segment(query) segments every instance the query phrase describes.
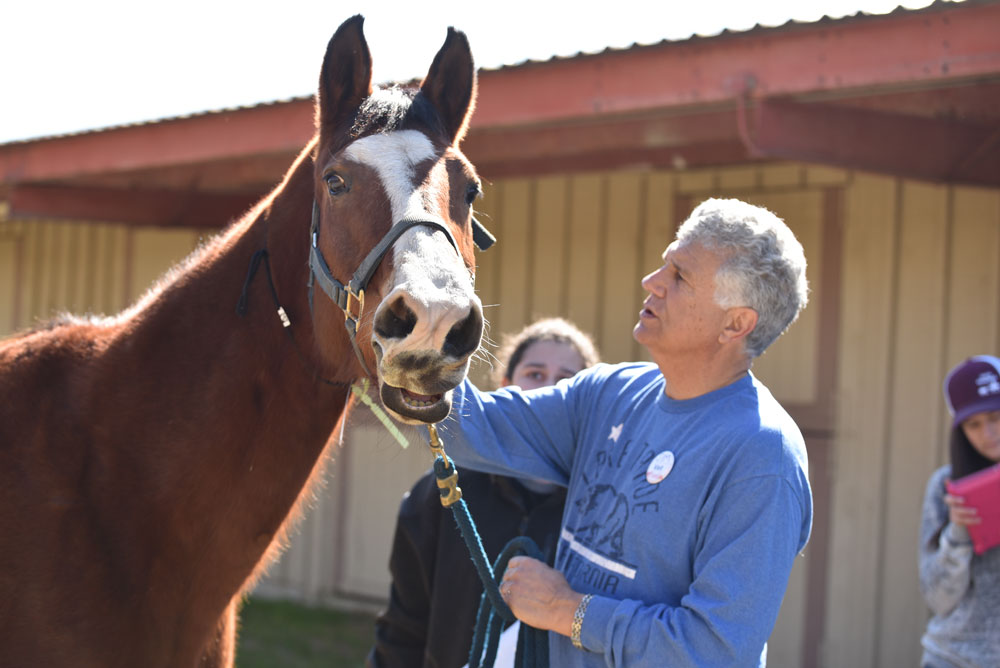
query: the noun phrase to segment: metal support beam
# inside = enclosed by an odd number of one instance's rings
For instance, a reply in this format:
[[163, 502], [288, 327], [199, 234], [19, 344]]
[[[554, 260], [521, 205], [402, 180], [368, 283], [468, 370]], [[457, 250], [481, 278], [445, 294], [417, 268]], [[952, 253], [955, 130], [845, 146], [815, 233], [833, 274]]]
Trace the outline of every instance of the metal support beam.
[[9, 219], [51, 219], [125, 223], [134, 225], [199, 227], [220, 228], [247, 212], [260, 197], [260, 193], [234, 194], [216, 194], [203, 192], [139, 189], [122, 190], [106, 188], [36, 185], [17, 185], [8, 189], [5, 196], [9, 205]]
[[559, 171], [564, 172], [637, 166], [680, 168], [717, 164], [721, 161], [745, 161], [747, 156], [736, 130], [734, 110], [731, 104], [693, 114], [649, 114], [638, 117], [613, 117], [596, 121], [549, 126], [513, 127], [500, 130], [472, 132], [463, 144], [463, 150], [481, 174], [489, 178]]
[[921, 179], [995, 186], [1000, 185], [1000, 126], [865, 110], [827, 104], [801, 103], [784, 100], [764, 100], [747, 110], [747, 130], [744, 140], [751, 155], [832, 165]]
[[221, 159], [248, 158], [279, 153], [298, 153], [309, 141], [314, 133], [314, 106], [311, 99], [193, 116], [28, 142], [17, 142], [0, 146], [0, 183], [33, 182], [203, 163]]

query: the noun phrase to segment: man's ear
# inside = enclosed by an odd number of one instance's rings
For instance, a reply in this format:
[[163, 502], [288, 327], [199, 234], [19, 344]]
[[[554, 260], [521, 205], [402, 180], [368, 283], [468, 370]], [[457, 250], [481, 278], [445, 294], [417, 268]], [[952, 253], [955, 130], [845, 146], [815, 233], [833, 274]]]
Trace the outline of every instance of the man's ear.
[[759, 316], [755, 309], [748, 307], [734, 307], [727, 310], [725, 324], [722, 332], [719, 338], [719, 343], [725, 343], [742, 339], [755, 329]]

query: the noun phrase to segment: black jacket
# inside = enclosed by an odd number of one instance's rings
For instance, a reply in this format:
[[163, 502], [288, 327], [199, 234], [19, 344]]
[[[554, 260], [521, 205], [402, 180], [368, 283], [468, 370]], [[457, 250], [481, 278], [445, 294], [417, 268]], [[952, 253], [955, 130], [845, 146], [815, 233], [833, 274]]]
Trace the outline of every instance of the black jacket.
[[[368, 668], [459, 668], [468, 662], [476, 614], [483, 588], [451, 511], [443, 507], [432, 470], [420, 479], [401, 503], [389, 566], [392, 578], [388, 608], [376, 620], [375, 644], [365, 661]], [[459, 470], [459, 484], [491, 565], [511, 538], [526, 534], [537, 543], [551, 565], [554, 557], [566, 493], [563, 487], [548, 495], [531, 492], [514, 479], [467, 470]]]

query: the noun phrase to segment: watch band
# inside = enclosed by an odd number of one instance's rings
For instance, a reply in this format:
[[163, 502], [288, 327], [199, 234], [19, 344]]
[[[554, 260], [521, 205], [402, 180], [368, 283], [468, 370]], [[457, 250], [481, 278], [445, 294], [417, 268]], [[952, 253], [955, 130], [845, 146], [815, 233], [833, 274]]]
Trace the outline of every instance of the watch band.
[[571, 626], [571, 640], [574, 647], [584, 650], [580, 637], [582, 628], [582, 623], [588, 606], [594, 595], [586, 593], [580, 602], [575, 612]]

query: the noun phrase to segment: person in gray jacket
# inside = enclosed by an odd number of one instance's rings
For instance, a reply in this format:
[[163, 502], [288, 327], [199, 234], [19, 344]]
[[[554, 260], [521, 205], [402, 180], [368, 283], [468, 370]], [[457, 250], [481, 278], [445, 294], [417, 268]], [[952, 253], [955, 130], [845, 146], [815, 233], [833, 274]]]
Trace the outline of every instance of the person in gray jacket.
[[926, 491], [922, 515], [919, 558], [921, 591], [933, 615], [922, 638], [922, 668], [994, 668], [1000, 665], [1000, 545], [975, 555], [967, 527], [981, 521], [975, 508], [963, 505], [964, 499], [947, 493], [946, 483], [950, 479], [958, 479], [1000, 462], [1000, 359], [984, 355], [971, 357], [952, 369], [944, 383], [945, 396], [953, 419], [950, 443], [950, 464], [935, 471], [930, 478]]

